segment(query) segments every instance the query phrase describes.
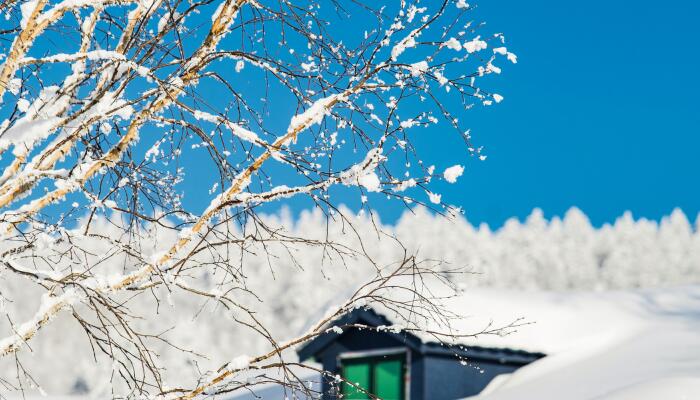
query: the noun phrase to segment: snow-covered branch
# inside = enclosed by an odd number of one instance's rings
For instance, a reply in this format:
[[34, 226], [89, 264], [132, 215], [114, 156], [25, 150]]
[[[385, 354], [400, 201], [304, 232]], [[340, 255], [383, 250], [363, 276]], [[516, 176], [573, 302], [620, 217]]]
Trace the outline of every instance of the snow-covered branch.
[[[283, 343], [242, 297], [259, 298], [259, 293], [248, 288], [247, 255], [264, 255], [273, 264], [272, 248], [282, 248], [289, 260], [300, 260], [298, 248], [317, 249], [333, 261], [362, 258], [381, 279], [383, 269], [354, 226], [353, 218], [340, 210], [335, 191], [344, 190], [366, 213], [373, 201], [399, 201], [401, 205], [429, 204], [441, 213], [453, 211], [431, 185], [436, 179], [455, 184], [465, 172], [466, 161], [424, 160], [416, 136], [431, 127], [465, 142], [464, 156], [481, 157], [479, 146], [473, 146], [461, 114], [474, 106], [502, 102], [503, 97], [479, 86], [483, 75], [500, 73], [499, 60], [518, 60], [505, 46], [503, 36], [483, 33], [453, 1], [425, 4], [398, 3], [374, 9], [356, 3], [341, 5], [312, 2], [307, 9], [289, 1], [220, 0], [196, 2], [173, 0], [25, 0], [2, 3], [0, 78], [0, 151], [3, 155], [0, 178], [0, 234], [7, 247], [0, 260], [6, 278], [35, 288], [33, 312], [8, 313], [7, 324], [1, 326], [0, 356], [19, 355], [66, 317], [77, 322], [94, 351], [113, 360], [114, 375], [122, 378], [125, 396], [201, 394], [231, 383], [210, 380], [217, 372], [209, 369], [176, 389], [167, 387], [152, 341], [192, 354], [166, 339], [167, 335], [142, 329], [141, 321], [153, 307], [131, 305], [151, 296], [159, 313], [161, 301], [176, 305], [178, 296], [216, 303], [235, 316], [225, 320], [253, 331], [269, 346], [251, 364], [286, 362], [281, 353], [311, 336]], [[294, 197], [320, 208], [327, 217], [342, 220], [354, 243], [274, 228], [259, 216], [259, 209]], [[415, 307], [438, 319], [441, 311], [431, 307], [432, 299], [424, 298]], [[338, 15], [369, 24], [348, 30]], [[364, 297], [391, 306], [390, 296]], [[11, 284], [0, 281], [0, 301]], [[299, 270], [316, 267], [299, 261]]]

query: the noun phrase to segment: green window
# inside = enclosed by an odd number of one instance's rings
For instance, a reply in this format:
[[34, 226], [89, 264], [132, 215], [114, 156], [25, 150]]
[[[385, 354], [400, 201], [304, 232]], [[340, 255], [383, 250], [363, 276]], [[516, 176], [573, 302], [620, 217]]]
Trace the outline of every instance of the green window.
[[[351, 399], [369, 399], [370, 397], [358, 388], [369, 390], [371, 382], [370, 378], [371, 374], [371, 365], [367, 362], [361, 362], [353, 361], [343, 365], [343, 377], [346, 382], [343, 382], [343, 392], [344, 398]], [[357, 386], [353, 386], [347, 383], [350, 382]]]
[[382, 400], [403, 400], [405, 359], [404, 354], [394, 355], [343, 359], [341, 363], [343, 379], [352, 383], [356, 386], [343, 382], [342, 389], [343, 399], [368, 399], [372, 398], [364, 391], [371, 393]]

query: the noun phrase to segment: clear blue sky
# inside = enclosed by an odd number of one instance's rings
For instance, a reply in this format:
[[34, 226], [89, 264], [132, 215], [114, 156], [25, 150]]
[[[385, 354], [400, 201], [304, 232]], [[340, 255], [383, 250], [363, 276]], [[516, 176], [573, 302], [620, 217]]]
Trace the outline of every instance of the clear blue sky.
[[[506, 97], [498, 106], [474, 108], [460, 116], [472, 130], [475, 144], [485, 146], [486, 162], [467, 156], [464, 146], [439, 146], [434, 142], [424, 143], [422, 154], [440, 167], [440, 159], [462, 162], [468, 168], [456, 186], [438, 182], [432, 187], [440, 192], [445, 203], [462, 206], [471, 222], [499, 226], [509, 217], [525, 218], [535, 207], [543, 208], [546, 216], [561, 215], [572, 206], [580, 207], [596, 225], [612, 221], [626, 210], [631, 210], [634, 216], [658, 219], [679, 206], [693, 221], [700, 210], [700, 186], [698, 182], [700, 141], [700, 56], [696, 42], [700, 35], [700, 4], [691, 1], [637, 2], [596, 0], [586, 2], [485, 0], [478, 2], [473, 18], [487, 22], [486, 32], [505, 32], [509, 49], [519, 55], [517, 66], [501, 62], [503, 74], [489, 81], [488, 88]], [[392, 222], [404, 211], [400, 203], [374, 196], [371, 203], [385, 221]], [[197, 209], [206, 206], [210, 198], [196, 195], [203, 189], [189, 189], [184, 203]], [[355, 193], [350, 196], [334, 196], [335, 202], [359, 206], [359, 196]], [[310, 202], [293, 200], [275, 205], [290, 204], [295, 212], [310, 206]], [[287, 122], [279, 121], [283, 129]]]
[[[463, 207], [469, 221], [499, 226], [512, 215], [523, 219], [535, 207], [543, 208], [546, 216], [561, 215], [572, 206], [580, 207], [596, 225], [612, 221], [626, 210], [631, 210], [634, 216], [658, 219], [679, 206], [693, 221], [700, 210], [700, 100], [700, 54], [698, 50], [700, 3], [688, 1], [638, 2], [596, 0], [583, 2], [545, 0], [521, 1], [490, 0], [477, 2], [476, 19], [486, 21], [488, 32], [505, 32], [509, 49], [518, 55], [518, 65], [505, 65], [502, 74], [488, 83], [506, 98], [499, 106], [473, 109], [462, 115], [472, 129], [475, 143], [485, 146], [486, 162], [464, 157], [463, 146], [448, 147], [448, 157], [454, 160], [462, 156], [468, 168], [458, 185], [436, 184], [445, 202]], [[393, 221], [404, 211], [397, 203], [378, 200], [371, 203], [385, 221]], [[444, 155], [445, 147], [422, 148], [428, 158], [438, 159]], [[292, 202], [295, 211], [309, 205]], [[357, 203], [356, 195], [347, 201]]]
[[[508, 48], [519, 56], [517, 65], [504, 65], [503, 74], [490, 82], [506, 98], [499, 106], [473, 109], [465, 114], [477, 144], [485, 146], [488, 157], [484, 162], [471, 158], [460, 184], [439, 186], [444, 201], [463, 207], [470, 221], [498, 226], [511, 216], [523, 218], [535, 207], [543, 208], [546, 216], [561, 215], [572, 206], [580, 207], [596, 225], [612, 221], [626, 210], [631, 210], [634, 216], [658, 219], [678, 206], [694, 221], [700, 209], [700, 55], [698, 51], [700, 3], [691, 1], [639, 2], [597, 0], [584, 2], [544, 0], [524, 1], [489, 0], [477, 2], [476, 18], [486, 21], [489, 31], [500, 31], [506, 34]], [[403, 211], [396, 203], [373, 203], [384, 220], [392, 221]], [[442, 154], [446, 149], [436, 147], [431, 151]], [[456, 146], [453, 151], [463, 153], [463, 148]]]
[[464, 207], [470, 220], [498, 225], [509, 216], [526, 216], [534, 206], [542, 208], [546, 215], [560, 215], [571, 206], [582, 208], [596, 225], [612, 220], [626, 210], [631, 210], [635, 216], [657, 219], [679, 206], [693, 221], [700, 210], [700, 100], [700, 56], [698, 49], [700, 4], [692, 1], [638, 2], [596, 0], [584, 2], [554, 1], [491, 1], [480, 1], [477, 13], [493, 30], [506, 32], [510, 48], [520, 56], [518, 64], [507, 68], [496, 84], [507, 99], [498, 106], [473, 112], [470, 116], [476, 141], [484, 145], [489, 156], [486, 162], [470, 162], [467, 176], [469, 187], [455, 187], [446, 197]]
[[[525, 218], [535, 207], [542, 208], [546, 216], [561, 215], [572, 206], [580, 207], [596, 226], [611, 221], [629, 209], [634, 216], [658, 219], [679, 207], [694, 221], [700, 209], [700, 100], [700, 54], [698, 50], [700, 3], [689, 1], [639, 2], [594, 0], [585, 2], [531, 0], [524, 1], [485, 0], [477, 2], [473, 18], [487, 22], [486, 32], [505, 32], [509, 49], [519, 55], [517, 66], [501, 62], [503, 74], [489, 81], [488, 88], [505, 96], [503, 103], [490, 107], [476, 107], [461, 116], [472, 130], [475, 144], [485, 146], [486, 162], [467, 156], [463, 146], [439, 146], [434, 142], [424, 143], [422, 155], [440, 167], [440, 159], [461, 160], [468, 168], [456, 186], [437, 181], [433, 187], [440, 192], [445, 203], [462, 206], [469, 221], [499, 226], [509, 217]], [[384, 221], [393, 222], [404, 210], [397, 201], [387, 201], [377, 196], [371, 198], [371, 207], [377, 210]], [[204, 208], [210, 199], [206, 196], [196, 196], [204, 187], [186, 190], [185, 206]], [[269, 211], [286, 204], [298, 211], [312, 204], [306, 201], [292, 200], [265, 208]], [[351, 196], [334, 196], [335, 202], [359, 206], [359, 196], [354, 192]]]

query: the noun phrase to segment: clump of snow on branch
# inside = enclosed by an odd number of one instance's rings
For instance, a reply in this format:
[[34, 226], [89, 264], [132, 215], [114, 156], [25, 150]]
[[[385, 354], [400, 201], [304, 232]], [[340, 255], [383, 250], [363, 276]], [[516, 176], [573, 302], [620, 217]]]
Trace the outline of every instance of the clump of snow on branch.
[[460, 165], [455, 165], [453, 166], [448, 168], [444, 171], [443, 175], [446, 181], [450, 183], [456, 183], [458, 178], [462, 175], [464, 171], [464, 167]]

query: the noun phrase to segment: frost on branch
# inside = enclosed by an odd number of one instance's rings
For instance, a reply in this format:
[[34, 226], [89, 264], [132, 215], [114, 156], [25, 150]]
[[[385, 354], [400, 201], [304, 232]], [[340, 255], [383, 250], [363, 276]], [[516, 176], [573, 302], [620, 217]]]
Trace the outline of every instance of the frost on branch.
[[[396, 2], [371, 9], [356, 3], [340, 4], [312, 1], [303, 7], [289, 1], [218, 0], [201, 2], [165, 0], [9, 0], [0, 6], [0, 225], [2, 266], [0, 299], [8, 304], [27, 304], [20, 311], [10, 306], [0, 327], [0, 356], [14, 374], [12, 388], [19, 390], [39, 372], [22, 367], [25, 352], [61, 352], [41, 339], [57, 336], [71, 322], [81, 330], [82, 346], [95, 354], [80, 353], [84, 363], [98, 358], [105, 374], [114, 378], [103, 384], [110, 396], [157, 396], [189, 398], [257, 385], [238, 374], [286, 360], [286, 351], [324, 331], [322, 325], [284, 342], [257, 311], [260, 288], [252, 289], [245, 254], [267, 254], [278, 245], [301, 271], [321, 268], [302, 261], [301, 253], [319, 248], [334, 266], [360, 258], [375, 266], [368, 290], [387, 284], [385, 265], [374, 264], [363, 246], [366, 235], [351, 245], [270, 226], [259, 214], [261, 207], [276, 207], [293, 197], [352, 227], [353, 215], [340, 207], [341, 201], [368, 213], [374, 201], [391, 201], [401, 205], [424, 204], [449, 213], [449, 199], [429, 189], [436, 167], [446, 180], [454, 183], [471, 157], [482, 157], [478, 146], [472, 145], [462, 114], [472, 107], [501, 101], [503, 97], [480, 85], [483, 76], [500, 73], [505, 61], [517, 58], [506, 49], [503, 35], [491, 35], [473, 22], [466, 2]], [[265, 345], [256, 347], [248, 368], [238, 368], [237, 354], [221, 355], [209, 348], [201, 353], [178, 345], [192, 331], [197, 331], [201, 312], [184, 306], [198, 302], [217, 316], [222, 330], [242, 327], [259, 336]], [[431, 146], [439, 147], [450, 135], [465, 143], [463, 156], [453, 160], [423, 160], [426, 145], [415, 140], [418, 135], [434, 135]], [[191, 325], [160, 326], [156, 321], [177, 314], [183, 306], [191, 314]], [[164, 352], [178, 352], [188, 364], [167, 369], [160, 361]], [[307, 391], [291, 373], [279, 382]], [[424, 265], [407, 254], [396, 254], [395, 262]], [[435, 274], [430, 268], [420, 267], [407, 274]], [[275, 270], [262, 268], [272, 280]], [[343, 302], [339, 312], [355, 305]]]

